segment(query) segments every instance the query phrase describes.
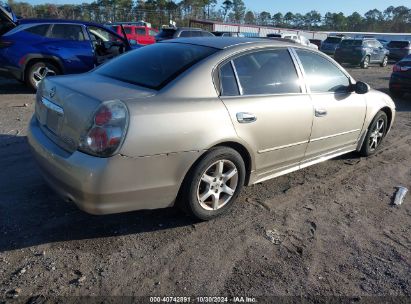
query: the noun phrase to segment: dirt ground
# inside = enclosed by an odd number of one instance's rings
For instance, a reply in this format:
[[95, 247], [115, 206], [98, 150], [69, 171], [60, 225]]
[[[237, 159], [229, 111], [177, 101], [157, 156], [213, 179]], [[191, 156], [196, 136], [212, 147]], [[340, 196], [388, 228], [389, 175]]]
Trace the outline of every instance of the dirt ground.
[[[209, 222], [196, 223], [173, 209], [137, 212], [106, 216], [92, 216], [63, 201], [51, 191], [42, 179], [30, 154], [26, 138], [26, 128], [33, 111], [34, 96], [19, 83], [1, 78], [0, 83], [0, 301], [23, 301], [36, 299], [36, 303], [59, 296], [68, 296], [61, 303], [80, 296], [192, 296], [224, 296], [231, 300], [236, 296], [259, 297], [293, 302], [303, 298], [309, 303], [325, 302], [326, 296], [357, 302], [379, 303], [381, 296], [390, 297], [392, 301], [405, 303], [411, 300], [411, 192], [407, 195], [403, 205], [395, 208], [392, 204], [396, 185], [411, 187], [411, 95], [396, 101], [398, 113], [394, 126], [377, 155], [367, 158], [360, 158], [354, 153], [313, 166], [245, 189], [230, 214]], [[368, 70], [353, 68], [348, 69], [356, 79], [366, 81], [374, 88], [387, 92], [389, 76], [392, 66], [386, 68], [372, 67]]]

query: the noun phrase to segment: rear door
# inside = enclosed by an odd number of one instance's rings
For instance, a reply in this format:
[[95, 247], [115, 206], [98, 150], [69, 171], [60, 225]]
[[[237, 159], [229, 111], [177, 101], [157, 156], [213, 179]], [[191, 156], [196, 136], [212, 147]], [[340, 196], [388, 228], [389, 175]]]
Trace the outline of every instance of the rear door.
[[220, 97], [226, 106], [228, 110], [238, 136], [250, 145], [252, 150], [256, 152], [256, 180], [261, 181], [283, 173], [287, 170], [293, 170], [297, 168], [305, 153], [310, 135], [313, 117], [313, 107], [309, 96], [301, 86], [299, 70], [295, 67], [292, 56], [287, 48], [250, 51], [234, 57], [220, 66]]
[[4, 34], [14, 28], [17, 24], [17, 19], [12, 11], [3, 7], [0, 6], [0, 36]]
[[297, 55], [301, 63], [314, 108], [314, 116], [312, 130], [310, 140], [307, 149], [304, 162], [308, 163], [322, 157], [351, 149], [355, 147], [363, 127], [366, 111], [366, 103], [364, 95], [357, 94], [349, 91], [350, 81], [348, 75], [342, 71], [339, 67], [326, 56], [320, 54], [320, 53], [302, 49], [295, 49]]
[[44, 46], [51, 54], [61, 58], [65, 65], [65, 73], [80, 73], [88, 71], [94, 67], [94, 55], [90, 43], [85, 34], [85, 31], [82, 25], [78, 24], [53, 24], [49, 32], [47, 41], [44, 42]]

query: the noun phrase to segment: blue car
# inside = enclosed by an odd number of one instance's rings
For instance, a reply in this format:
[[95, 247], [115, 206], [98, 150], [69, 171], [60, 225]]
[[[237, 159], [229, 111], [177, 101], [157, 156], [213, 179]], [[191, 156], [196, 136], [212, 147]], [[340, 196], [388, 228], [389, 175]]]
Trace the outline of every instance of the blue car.
[[128, 40], [109, 29], [99, 24], [88, 22], [68, 20], [26, 19], [17, 20], [12, 12], [0, 6], [0, 73], [10, 75], [35, 89], [40, 81], [46, 76], [87, 72], [96, 66], [137, 46], [131, 46]]

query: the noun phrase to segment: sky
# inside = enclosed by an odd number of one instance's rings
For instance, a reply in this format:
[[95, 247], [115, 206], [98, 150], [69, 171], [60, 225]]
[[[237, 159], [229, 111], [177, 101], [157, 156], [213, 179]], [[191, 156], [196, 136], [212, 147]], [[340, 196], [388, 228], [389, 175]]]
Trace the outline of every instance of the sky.
[[[245, 3], [248, 10], [260, 12], [263, 11], [267, 11], [271, 13], [281, 11], [283, 14], [289, 11], [296, 13], [305, 13], [312, 10], [316, 10], [323, 14], [327, 12], [343, 12], [346, 16], [356, 11], [363, 14], [369, 10], [376, 8], [382, 11], [386, 9], [389, 5], [398, 6], [403, 5], [411, 8], [411, 0], [337, 0], [288, 0], [284, 1], [264, 0], [244, 0]], [[33, 4], [52, 3], [57, 4], [74, 3], [93, 2], [90, 0], [21, 0]], [[219, 0], [219, 7], [223, 1]]]

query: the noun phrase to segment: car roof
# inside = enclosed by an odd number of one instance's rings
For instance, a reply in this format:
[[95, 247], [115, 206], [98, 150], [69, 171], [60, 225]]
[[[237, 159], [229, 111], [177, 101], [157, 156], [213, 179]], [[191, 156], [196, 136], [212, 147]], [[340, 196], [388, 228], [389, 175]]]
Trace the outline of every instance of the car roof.
[[278, 46], [294, 46], [297, 44], [285, 39], [264, 39], [252, 38], [230, 37], [225, 38], [217, 37], [194, 37], [190, 38], [182, 38], [167, 40], [159, 43], [179, 43], [196, 45], [210, 47], [218, 49], [225, 49], [241, 45], [248, 45], [261, 46], [265, 45]]
[[37, 23], [56, 24], [68, 24], [66, 23], [74, 24], [91, 25], [96, 26], [103, 27], [103, 25], [97, 23], [79, 20], [59, 19], [19, 19], [19, 24], [26, 24]]

